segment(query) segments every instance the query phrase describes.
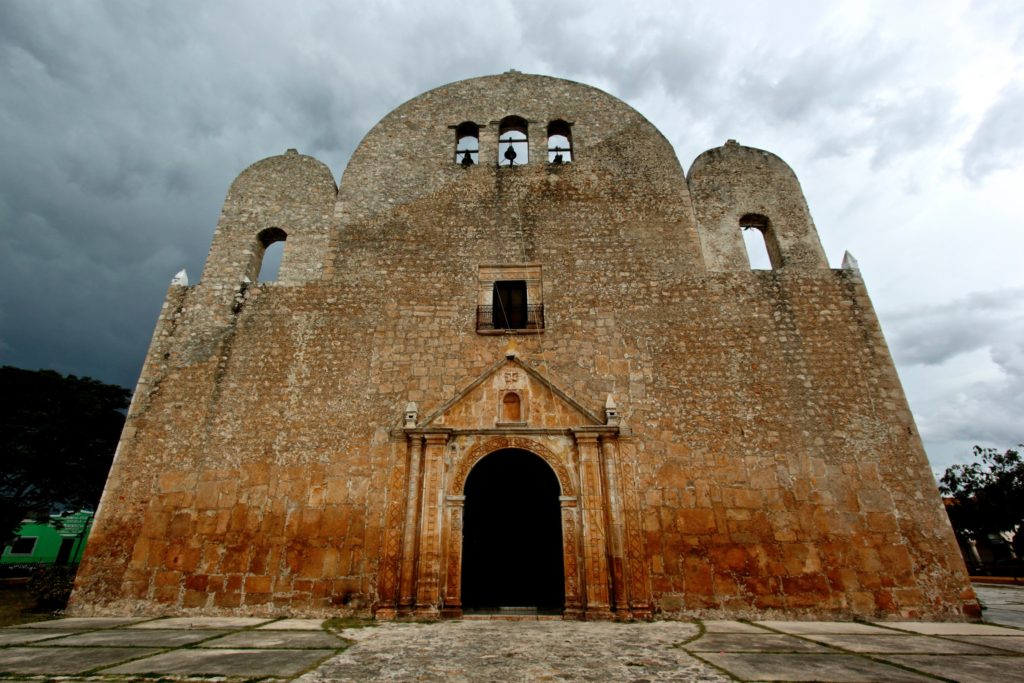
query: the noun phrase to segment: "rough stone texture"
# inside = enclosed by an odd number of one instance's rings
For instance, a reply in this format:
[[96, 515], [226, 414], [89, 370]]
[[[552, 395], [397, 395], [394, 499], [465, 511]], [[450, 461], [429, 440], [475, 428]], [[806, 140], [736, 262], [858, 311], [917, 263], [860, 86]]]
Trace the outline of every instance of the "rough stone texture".
[[[569, 81], [512, 73], [451, 84], [417, 97], [382, 119], [355, 151], [337, 190], [326, 166], [294, 152], [255, 163], [231, 185], [200, 284], [169, 288], [71, 601], [75, 613], [318, 615], [346, 613], [431, 617], [460, 615], [462, 487], [474, 463], [496, 450], [518, 447], [543, 457], [560, 479], [566, 616], [584, 618], [838, 616], [957, 619], [978, 609], [892, 361], [859, 272], [828, 269], [798, 181], [774, 155], [733, 144], [700, 155], [687, 179], [669, 143], [638, 112], [603, 92]], [[507, 338], [477, 333], [476, 309], [496, 266], [523, 267], [544, 304], [544, 332]], [[740, 215], [766, 215], [779, 268], [753, 272], [741, 260]], [[497, 168], [497, 122], [512, 113], [529, 121], [530, 164]], [[546, 164], [544, 129], [555, 118], [571, 122], [574, 154], [571, 164]], [[288, 235], [278, 282], [250, 283], [257, 271], [268, 229]], [[468, 119], [480, 124], [480, 164], [467, 168], [453, 163], [454, 127]], [[503, 421], [500, 402], [509, 391], [520, 396], [522, 418]]]
[[297, 680], [301, 683], [335, 683], [365, 681], [469, 682], [474, 681], [675, 681], [721, 683], [731, 680], [674, 645], [697, 634], [695, 625], [669, 622], [642, 624], [541, 622], [488, 622], [466, 621], [430, 625], [386, 624], [380, 628], [343, 631], [343, 635], [356, 643]]

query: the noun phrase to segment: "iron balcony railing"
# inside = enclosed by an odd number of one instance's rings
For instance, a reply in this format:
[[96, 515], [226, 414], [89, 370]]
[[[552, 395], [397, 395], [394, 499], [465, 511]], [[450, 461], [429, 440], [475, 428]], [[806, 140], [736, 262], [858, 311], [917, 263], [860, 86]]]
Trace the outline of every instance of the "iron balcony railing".
[[499, 307], [489, 306], [477, 306], [477, 331], [504, 330], [544, 330], [544, 309], [543, 304], [534, 304], [525, 306], [525, 312], [521, 309], [506, 311]]

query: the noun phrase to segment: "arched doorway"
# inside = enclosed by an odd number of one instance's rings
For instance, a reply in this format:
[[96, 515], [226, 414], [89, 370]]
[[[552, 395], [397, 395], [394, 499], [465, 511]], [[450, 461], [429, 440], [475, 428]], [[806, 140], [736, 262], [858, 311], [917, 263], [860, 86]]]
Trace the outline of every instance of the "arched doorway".
[[503, 449], [487, 455], [474, 466], [466, 481], [463, 529], [462, 578], [462, 606], [467, 611], [488, 611], [503, 607], [531, 607], [542, 611], [561, 610], [564, 605], [564, 575], [558, 479], [546, 462], [535, 454], [519, 449]]

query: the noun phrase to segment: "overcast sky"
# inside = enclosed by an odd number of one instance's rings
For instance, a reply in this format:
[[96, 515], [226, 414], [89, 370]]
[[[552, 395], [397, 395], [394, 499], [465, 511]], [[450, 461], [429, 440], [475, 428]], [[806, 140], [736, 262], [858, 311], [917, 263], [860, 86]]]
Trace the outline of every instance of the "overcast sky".
[[51, 368], [133, 387], [168, 283], [183, 266], [198, 280], [226, 189], [237, 173], [255, 160], [295, 147], [326, 162], [338, 178], [360, 138], [391, 109], [425, 90], [460, 79], [517, 69], [591, 83], [632, 104], [671, 140], [685, 169], [699, 153], [730, 138], [780, 154], [800, 177], [829, 259], [837, 268], [846, 249], [858, 258], [935, 470], [968, 458], [973, 443], [1007, 448], [1024, 440], [1024, 221], [1024, 2], [992, 1], [631, 2], [568, 2], [283, 2], [0, 0], [0, 363], [29, 368]]

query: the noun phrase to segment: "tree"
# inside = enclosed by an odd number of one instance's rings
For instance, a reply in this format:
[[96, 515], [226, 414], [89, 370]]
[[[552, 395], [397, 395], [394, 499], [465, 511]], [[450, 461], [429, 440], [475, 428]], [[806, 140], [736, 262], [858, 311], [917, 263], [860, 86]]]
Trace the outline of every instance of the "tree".
[[93, 507], [98, 503], [125, 420], [125, 412], [130, 400], [130, 391], [120, 386], [106, 384], [91, 378], [61, 375], [51, 370], [30, 371], [3, 365], [0, 369], [0, 538], [0, 544], [11, 542], [23, 518], [30, 514], [47, 514], [59, 508], [71, 509]]
[[982, 448], [976, 445], [972, 451], [977, 461], [964, 465], [954, 465], [947, 469], [941, 479], [939, 488], [943, 494], [953, 498], [952, 504], [946, 507], [956, 534], [969, 540], [980, 541], [992, 534], [1016, 533], [1015, 544], [1020, 549], [1024, 531], [1017, 533], [1024, 521], [1024, 460], [1018, 450], [1008, 449], [1002, 454], [994, 448]]

